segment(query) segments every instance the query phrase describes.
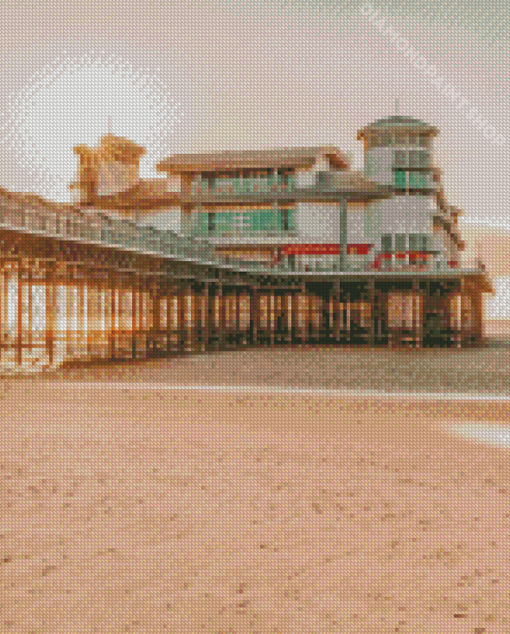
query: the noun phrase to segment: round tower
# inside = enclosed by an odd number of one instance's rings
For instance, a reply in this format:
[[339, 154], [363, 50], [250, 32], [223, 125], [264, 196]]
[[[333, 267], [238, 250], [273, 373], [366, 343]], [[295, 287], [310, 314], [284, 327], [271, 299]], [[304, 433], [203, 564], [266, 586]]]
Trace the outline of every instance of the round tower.
[[438, 129], [420, 120], [405, 116], [394, 115], [374, 122], [358, 131], [357, 139], [364, 141], [364, 154], [365, 176], [373, 181], [392, 188], [393, 195], [390, 199], [370, 204], [367, 210], [367, 229], [382, 258], [382, 262], [392, 266], [402, 263], [413, 264], [424, 264], [438, 251], [437, 242], [434, 238], [434, 219], [440, 203], [440, 175], [432, 160], [433, 140], [438, 133]]
[[397, 115], [380, 119], [358, 131], [357, 139], [364, 141], [365, 176], [376, 182], [393, 187], [397, 193], [418, 190], [430, 189], [432, 184], [430, 173], [432, 169], [432, 146], [433, 138], [439, 133], [438, 129], [422, 121], [408, 117]]

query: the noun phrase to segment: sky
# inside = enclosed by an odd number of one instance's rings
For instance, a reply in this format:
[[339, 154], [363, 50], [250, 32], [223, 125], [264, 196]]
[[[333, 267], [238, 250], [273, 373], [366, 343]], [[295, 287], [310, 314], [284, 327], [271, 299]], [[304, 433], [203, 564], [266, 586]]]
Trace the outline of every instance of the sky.
[[[510, 233], [509, 186], [509, 10], [506, 2], [499, 0], [484, 5], [466, 0], [450, 3], [427, 0], [388, 2], [357, 0], [181, 0], [104, 2], [96, 0], [2, 0], [0, 11], [0, 50], [2, 69], [0, 84], [0, 186], [17, 191], [32, 191], [55, 200], [70, 201], [68, 186], [75, 176], [78, 161], [71, 148], [79, 143], [96, 144], [111, 122], [111, 131], [148, 147], [140, 169], [141, 177], [159, 176], [154, 164], [172, 153], [331, 144], [350, 154], [355, 170], [363, 167], [363, 149], [356, 132], [376, 119], [394, 114], [398, 98], [398, 113], [421, 119], [440, 128], [434, 149], [449, 203], [464, 209], [463, 224]], [[465, 113], [472, 107], [498, 137], [498, 144], [486, 136]], [[387, 33], [388, 24], [394, 34], [407, 39], [406, 50]], [[376, 12], [386, 19], [386, 30], [369, 16]], [[431, 66], [443, 82], [442, 88], [430, 78]], [[457, 90], [457, 103], [444, 89]], [[421, 55], [421, 67], [409, 54]], [[457, 107], [460, 96], [468, 106]]]

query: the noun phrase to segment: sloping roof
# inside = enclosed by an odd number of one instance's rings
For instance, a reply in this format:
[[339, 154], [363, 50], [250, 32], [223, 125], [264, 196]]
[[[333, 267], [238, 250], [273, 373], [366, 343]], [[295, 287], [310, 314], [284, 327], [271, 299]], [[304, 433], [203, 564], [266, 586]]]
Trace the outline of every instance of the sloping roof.
[[373, 127], [384, 127], [396, 125], [406, 125], [404, 126], [415, 125], [421, 127], [431, 127], [429, 124], [418, 119], [413, 118], [405, 116], [392, 116], [384, 118], [380, 118], [370, 125]]
[[304, 167], [312, 165], [319, 156], [327, 155], [334, 164], [342, 169], [347, 169], [350, 164], [349, 158], [337, 148], [332, 146], [320, 146], [316, 147], [287, 147], [248, 151], [230, 151], [202, 154], [177, 154], [166, 158], [157, 165], [157, 170], [176, 173], [188, 171], [215, 171], [245, 168], [260, 169], [275, 167]]
[[140, 179], [137, 184], [125, 191], [105, 196], [96, 196], [92, 204], [95, 207], [106, 209], [156, 208], [169, 205], [180, 205], [180, 193], [172, 192], [167, 192], [167, 182], [166, 178], [155, 178], [153, 179]]

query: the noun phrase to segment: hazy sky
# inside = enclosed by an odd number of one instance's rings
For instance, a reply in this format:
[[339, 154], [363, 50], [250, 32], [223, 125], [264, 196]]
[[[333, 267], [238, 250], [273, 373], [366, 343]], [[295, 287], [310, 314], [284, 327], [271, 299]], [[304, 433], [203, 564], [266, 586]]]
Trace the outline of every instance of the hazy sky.
[[2, 70], [0, 97], [0, 184], [11, 189], [38, 191], [55, 199], [68, 200], [67, 184], [73, 177], [77, 163], [71, 147], [79, 142], [94, 143], [107, 129], [108, 114], [112, 114], [113, 132], [146, 144], [149, 152], [142, 166], [142, 175], [153, 175], [154, 162], [166, 155], [178, 152], [328, 143], [352, 153], [357, 168], [362, 166], [362, 149], [355, 132], [377, 118], [393, 114], [395, 98], [399, 98], [400, 113], [420, 118], [441, 128], [436, 146], [449, 202], [465, 209], [467, 220], [488, 222], [509, 228], [509, 172], [508, 11], [504, 2], [480, 5], [462, 0], [449, 7], [431, 0], [380, 4], [372, 2], [387, 17], [394, 30], [407, 38], [412, 46], [506, 139], [502, 146], [487, 140], [466, 116], [384, 35], [362, 14], [365, 2], [333, 0], [255, 1], [241, 0], [137, 2], [2, 0], [0, 11]]

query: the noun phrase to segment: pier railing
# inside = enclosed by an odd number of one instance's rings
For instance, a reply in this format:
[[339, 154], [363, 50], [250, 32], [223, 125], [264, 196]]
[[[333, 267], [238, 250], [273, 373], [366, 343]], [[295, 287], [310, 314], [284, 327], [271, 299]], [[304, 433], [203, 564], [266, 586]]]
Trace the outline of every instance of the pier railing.
[[355, 260], [346, 255], [330, 258], [326, 261], [291, 261], [284, 260], [274, 263], [240, 261], [234, 258], [225, 257], [216, 252], [214, 245], [203, 238], [184, 236], [170, 230], [162, 230], [147, 226], [141, 226], [129, 220], [112, 216], [101, 212], [29, 201], [25, 204], [16, 199], [0, 197], [0, 228], [60, 239], [92, 243], [120, 249], [153, 254], [166, 258], [193, 261], [243, 271], [270, 274], [357, 272], [427, 273], [436, 272], [450, 272], [468, 269], [485, 270], [481, 261], [461, 262], [429, 261], [418, 264], [395, 260], [376, 264], [377, 254], [369, 254]]

